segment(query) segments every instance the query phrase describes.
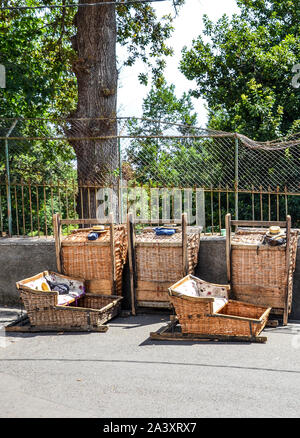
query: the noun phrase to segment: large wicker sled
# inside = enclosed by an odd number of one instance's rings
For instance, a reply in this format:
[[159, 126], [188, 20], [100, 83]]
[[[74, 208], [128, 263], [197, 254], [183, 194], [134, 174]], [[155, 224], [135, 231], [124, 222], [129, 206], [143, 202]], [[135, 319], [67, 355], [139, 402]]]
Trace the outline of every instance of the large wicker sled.
[[[108, 326], [102, 327], [105, 323], [118, 314], [122, 297], [90, 294], [86, 293], [84, 280], [76, 278], [71, 278], [61, 274], [50, 271], [44, 271], [32, 277], [23, 280], [16, 283], [18, 289], [30, 322], [31, 327], [45, 330], [47, 329], [55, 329], [58, 331], [66, 329], [71, 330], [106, 331]], [[49, 290], [49, 281], [55, 284], [63, 284], [68, 286], [69, 290], [68, 294], [59, 294], [59, 292], [53, 290]]]
[[[292, 304], [293, 278], [296, 262], [298, 230], [291, 230], [291, 217], [287, 216], [286, 221], [247, 221], [231, 220], [231, 214], [226, 214], [226, 241], [227, 275], [234, 299], [272, 308], [271, 314], [283, 315], [283, 324], [287, 325], [288, 315], [291, 311]], [[271, 246], [263, 242], [268, 230], [269, 226], [279, 226], [286, 235], [286, 243], [279, 246]], [[232, 237], [231, 230], [232, 225], [236, 227], [234, 235]]]
[[230, 286], [226, 285], [220, 285], [209, 283], [191, 275], [189, 275], [184, 278], [169, 288], [169, 298], [174, 307], [183, 334], [188, 334], [207, 335], [211, 337], [226, 336], [234, 339], [234, 337], [243, 337], [250, 340], [255, 338], [259, 335], [266, 325], [271, 308], [267, 307], [259, 306], [229, 299]]
[[[193, 274], [198, 261], [198, 257], [200, 241], [200, 227], [187, 227], [187, 221], [185, 213], [182, 216], [180, 226], [176, 227], [176, 233], [172, 235], [156, 235], [152, 228], [145, 229], [141, 234], [137, 234], [135, 230], [135, 224], [130, 213], [127, 218], [128, 228], [128, 247], [129, 261], [132, 267], [132, 272], [135, 282], [131, 281], [132, 299], [140, 307], [162, 307], [169, 308], [168, 289], [177, 280], [188, 274]], [[155, 222], [150, 220], [152, 227]]]
[[[127, 254], [127, 238], [125, 225], [114, 225], [112, 212], [108, 219], [101, 220], [95, 219], [68, 219], [62, 220], [58, 214], [53, 216], [56, 248], [57, 271], [68, 276], [83, 278], [86, 283], [87, 291], [90, 293], [106, 295], [122, 295], [122, 276]], [[88, 235], [92, 229], [90, 228], [82, 228], [75, 230], [67, 236], [62, 237], [62, 226], [73, 225], [91, 225], [105, 224], [106, 232], [101, 233], [97, 240], [88, 240]]]

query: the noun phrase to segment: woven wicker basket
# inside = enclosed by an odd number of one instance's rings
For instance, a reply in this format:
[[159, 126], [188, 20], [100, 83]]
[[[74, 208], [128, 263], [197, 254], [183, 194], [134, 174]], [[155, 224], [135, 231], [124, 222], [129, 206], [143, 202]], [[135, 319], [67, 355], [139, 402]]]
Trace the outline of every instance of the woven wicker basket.
[[182, 230], [181, 230], [170, 236], [156, 235], [153, 231], [145, 232], [135, 237], [136, 283], [136, 297], [138, 304], [145, 305], [152, 303], [162, 303], [169, 307], [168, 294], [168, 288], [176, 281], [184, 275], [189, 273], [193, 273], [197, 264], [200, 241], [200, 234], [198, 228], [196, 232], [190, 231], [186, 236], [186, 240], [184, 240]]
[[287, 245], [275, 246], [271, 246], [263, 243], [267, 230], [262, 228], [242, 228], [236, 230], [235, 234], [231, 239], [230, 246], [231, 282], [232, 296], [234, 299], [248, 302], [258, 305], [272, 307], [272, 313], [279, 314], [290, 313], [292, 304], [293, 278], [296, 262], [298, 235], [298, 231], [294, 230], [290, 230], [288, 242], [288, 258], [287, 255]]
[[192, 280], [198, 283], [200, 289], [212, 290], [212, 293], [218, 294], [218, 289], [220, 294], [229, 289], [229, 285], [218, 285], [209, 283], [192, 276], [187, 276], [169, 288], [169, 298], [174, 308], [180, 324], [183, 333], [205, 334], [212, 335], [258, 336], [266, 325], [271, 308], [251, 304], [238, 301], [229, 300], [215, 311], [214, 308], [215, 297], [186, 296], [177, 290], [179, 286]]
[[[58, 255], [61, 266], [61, 272], [69, 276], [84, 278], [85, 280], [88, 292], [105, 295], [122, 295], [122, 278], [123, 270], [127, 255], [127, 237], [125, 225], [111, 225], [105, 233], [100, 234], [98, 239], [93, 241], [88, 240], [89, 229], [79, 229], [60, 240], [60, 244], [57, 247]], [[62, 224], [67, 221], [61, 221]]]
[[[89, 294], [85, 294], [75, 302], [69, 305], [58, 305], [58, 292], [37, 290], [25, 285], [37, 279], [49, 274], [48, 270], [34, 276], [18, 282], [16, 284], [28, 315], [31, 326], [45, 327], [76, 328], [90, 329], [94, 327], [98, 327], [117, 315], [120, 309], [120, 302], [123, 297]], [[59, 274], [55, 274], [63, 279], [75, 280], [75, 279]], [[76, 279], [79, 282], [84, 280]]]

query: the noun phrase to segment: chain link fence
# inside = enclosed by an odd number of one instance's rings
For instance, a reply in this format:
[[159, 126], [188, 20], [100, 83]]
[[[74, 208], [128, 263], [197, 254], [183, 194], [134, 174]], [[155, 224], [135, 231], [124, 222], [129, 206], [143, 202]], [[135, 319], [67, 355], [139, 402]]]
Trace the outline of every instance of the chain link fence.
[[16, 180], [28, 178], [35, 182], [57, 180], [72, 176], [81, 183], [110, 186], [118, 184], [120, 178], [130, 181], [146, 184], [150, 181], [157, 186], [169, 186], [217, 188], [227, 189], [237, 184], [240, 190], [262, 189], [267, 190], [285, 190], [298, 194], [300, 186], [300, 134], [295, 134], [287, 138], [269, 142], [256, 142], [240, 134], [229, 133], [173, 123], [144, 119], [129, 118], [111, 119], [91, 118], [54, 120], [38, 119], [0, 119], [0, 176], [5, 178], [9, 170], [10, 177]]
[[239, 144], [238, 161], [239, 187], [248, 190], [253, 187], [267, 191], [280, 189], [280, 191], [285, 191], [297, 194], [300, 190], [300, 134], [295, 134], [275, 141], [259, 143], [253, 141], [242, 135], [238, 135]]
[[[241, 219], [279, 219], [290, 213], [294, 221], [294, 225], [298, 225], [300, 184], [300, 134], [269, 142], [256, 142], [240, 134], [217, 131], [163, 121], [133, 118], [104, 119], [100, 118], [60, 119], [16, 119], [0, 118], [0, 226], [2, 235], [49, 235], [52, 231], [52, 214], [59, 211], [66, 218], [96, 217], [100, 209], [104, 215], [113, 210], [117, 221], [125, 221], [127, 210], [134, 208], [136, 216], [146, 209], [151, 215], [151, 203], [154, 199], [152, 190], [160, 188], [158, 205], [164, 206], [163, 200], [167, 190], [171, 198], [169, 211], [174, 211], [176, 193], [182, 192], [182, 208], [203, 225], [205, 231], [220, 232], [224, 224], [224, 215], [229, 211]], [[196, 211], [201, 204], [201, 215]], [[137, 203], [145, 202], [137, 209]]]

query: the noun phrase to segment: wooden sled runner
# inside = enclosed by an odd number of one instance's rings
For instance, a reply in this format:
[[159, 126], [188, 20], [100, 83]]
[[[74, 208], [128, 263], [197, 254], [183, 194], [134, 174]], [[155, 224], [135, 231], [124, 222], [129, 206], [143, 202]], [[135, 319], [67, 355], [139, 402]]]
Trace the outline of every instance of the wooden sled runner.
[[250, 336], [228, 335], [206, 334], [184, 333], [183, 334], [177, 318], [178, 317], [174, 317], [166, 326], [160, 328], [158, 331], [149, 333], [152, 340], [167, 341], [178, 341], [209, 342], [213, 341], [226, 342], [241, 342], [264, 343], [267, 341], [267, 337], [263, 336]]
[[29, 319], [26, 314], [26, 317], [21, 318], [6, 326], [5, 331], [9, 333], [49, 333], [54, 332], [58, 333], [73, 332], [100, 332], [105, 333], [109, 329], [109, 325], [101, 325], [97, 327], [71, 327], [49, 326], [31, 326]]

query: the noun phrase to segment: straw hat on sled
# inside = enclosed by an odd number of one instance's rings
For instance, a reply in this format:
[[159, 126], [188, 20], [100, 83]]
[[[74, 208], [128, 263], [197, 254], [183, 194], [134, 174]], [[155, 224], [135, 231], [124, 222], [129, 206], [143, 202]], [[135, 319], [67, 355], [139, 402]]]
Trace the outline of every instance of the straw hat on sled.
[[285, 234], [282, 229], [278, 226], [271, 226], [268, 230], [266, 234], [266, 236], [272, 238], [276, 238], [274, 239], [280, 238], [285, 236]]

